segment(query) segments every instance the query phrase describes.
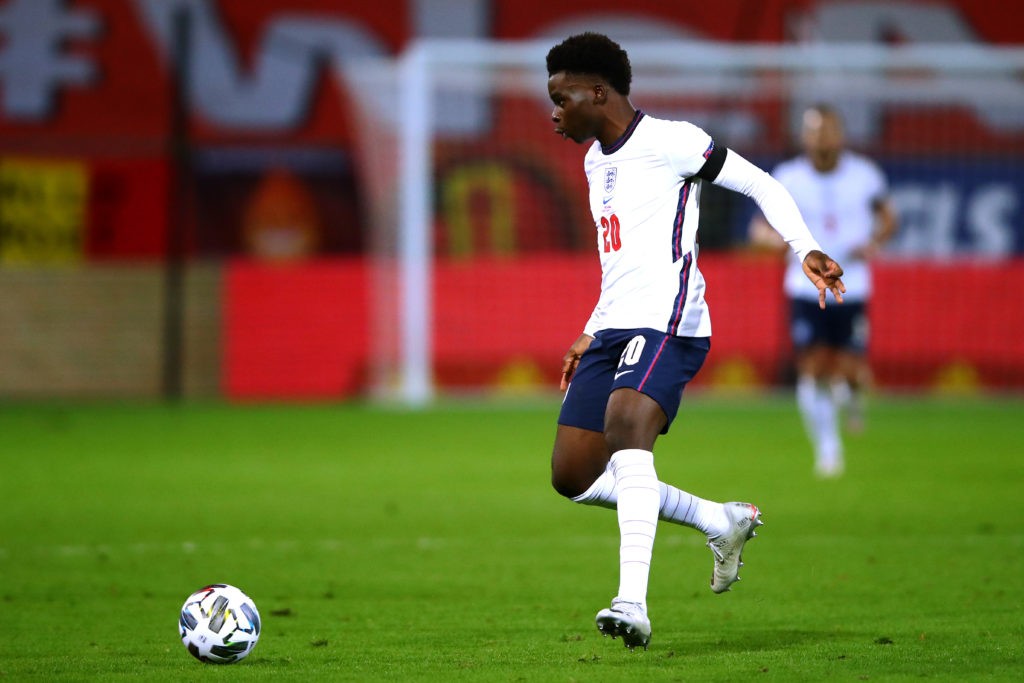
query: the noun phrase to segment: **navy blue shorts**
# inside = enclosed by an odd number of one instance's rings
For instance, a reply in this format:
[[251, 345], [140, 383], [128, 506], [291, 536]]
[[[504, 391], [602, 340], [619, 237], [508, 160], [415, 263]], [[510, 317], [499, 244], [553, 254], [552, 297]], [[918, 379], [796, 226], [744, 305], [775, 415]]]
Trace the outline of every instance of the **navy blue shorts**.
[[609, 396], [617, 388], [632, 388], [654, 399], [667, 415], [667, 422], [661, 433], [666, 434], [678, 411], [684, 387], [700, 369], [710, 349], [710, 338], [678, 337], [651, 329], [601, 330], [582, 357], [563, 401], [558, 424], [603, 432], [605, 412]]
[[860, 302], [839, 304], [830, 303], [823, 311], [816, 302], [794, 299], [790, 301], [791, 310], [790, 331], [793, 344], [798, 349], [816, 345], [821, 345], [854, 353], [862, 354], [867, 350], [868, 336], [868, 321], [866, 304]]

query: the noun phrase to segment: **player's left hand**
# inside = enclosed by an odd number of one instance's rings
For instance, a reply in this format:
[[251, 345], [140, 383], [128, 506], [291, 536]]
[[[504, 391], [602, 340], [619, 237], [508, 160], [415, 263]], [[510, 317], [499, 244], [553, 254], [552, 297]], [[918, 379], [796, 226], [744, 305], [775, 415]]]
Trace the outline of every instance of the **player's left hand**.
[[805, 258], [802, 263], [803, 271], [819, 291], [819, 307], [823, 310], [826, 306], [826, 292], [831, 291], [837, 302], [842, 304], [843, 300], [842, 295], [846, 290], [845, 286], [841, 279], [843, 268], [826, 254], [818, 250], [813, 250]]
[[562, 372], [560, 387], [562, 391], [566, 391], [578, 364], [583, 354], [589, 347], [594, 338], [589, 335], [584, 333], [575, 341], [563, 357]]

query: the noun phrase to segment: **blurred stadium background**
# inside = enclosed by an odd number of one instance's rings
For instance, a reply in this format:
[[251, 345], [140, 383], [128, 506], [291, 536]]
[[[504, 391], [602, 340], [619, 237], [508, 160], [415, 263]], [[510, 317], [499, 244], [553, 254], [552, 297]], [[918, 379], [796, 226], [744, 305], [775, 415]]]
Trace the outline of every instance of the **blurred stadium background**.
[[[446, 392], [554, 393], [562, 354], [584, 323], [597, 295], [599, 272], [584, 206], [583, 149], [552, 136], [542, 60], [547, 47], [570, 33], [596, 28], [618, 38], [635, 59], [637, 105], [654, 114], [689, 119], [767, 168], [792, 153], [795, 117], [809, 101], [831, 100], [845, 113], [852, 146], [875, 157], [888, 174], [902, 229], [877, 267], [871, 357], [879, 390], [960, 393], [1022, 391], [1024, 382], [1024, 11], [1019, 4], [969, 0], [775, 0], [704, 3], [502, 0], [386, 0], [370, 3], [329, 0], [4, 0], [0, 13], [0, 399], [210, 397], [238, 400], [324, 400], [376, 396], [418, 402]], [[701, 230], [702, 256], [715, 323], [715, 349], [698, 383], [710, 389], [755, 392], [791, 381], [779, 262], [750, 250], [744, 233], [754, 205], [741, 197], [709, 192]]]

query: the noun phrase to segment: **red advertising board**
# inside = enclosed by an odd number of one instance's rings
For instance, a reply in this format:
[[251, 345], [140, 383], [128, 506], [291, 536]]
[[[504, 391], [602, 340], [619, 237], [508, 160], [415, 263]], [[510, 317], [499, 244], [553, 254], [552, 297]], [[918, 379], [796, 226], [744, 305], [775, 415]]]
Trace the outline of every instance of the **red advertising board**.
[[[235, 398], [335, 399], [364, 391], [374, 356], [369, 330], [370, 270], [362, 260], [343, 260], [280, 268], [244, 261], [233, 262], [226, 273], [224, 382], [227, 394]], [[433, 296], [435, 307], [432, 338], [434, 378], [442, 389], [556, 389], [562, 354], [578, 335], [596, 299], [599, 275], [595, 256], [540, 256], [441, 264], [435, 274]], [[868, 354], [880, 388], [970, 391], [983, 388], [1018, 389], [1024, 385], [1024, 310], [1014, 298], [997, 294], [1024, 289], [1024, 263], [881, 263], [875, 269], [876, 288], [870, 313], [872, 338]], [[708, 298], [714, 329], [711, 354], [694, 385], [717, 388], [771, 386], [786, 380], [791, 363], [781, 265], [772, 258], [701, 254], [701, 269], [709, 284]], [[742, 271], [746, 282], [763, 283], [754, 289], [727, 286]]]

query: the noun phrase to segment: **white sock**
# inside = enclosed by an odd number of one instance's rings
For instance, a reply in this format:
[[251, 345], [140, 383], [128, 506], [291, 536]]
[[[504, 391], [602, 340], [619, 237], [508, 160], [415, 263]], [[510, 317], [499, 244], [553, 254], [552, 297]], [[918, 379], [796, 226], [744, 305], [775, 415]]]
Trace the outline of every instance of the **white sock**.
[[827, 470], [836, 468], [842, 460], [842, 447], [839, 433], [838, 412], [831, 393], [828, 388], [822, 388], [818, 393], [816, 411], [817, 445], [816, 456], [818, 466]]
[[[666, 483], [659, 481], [659, 519], [673, 523], [694, 528], [710, 536], [715, 536], [727, 531], [729, 523], [722, 504], [700, 498]], [[591, 486], [585, 493], [571, 499], [578, 503], [616, 509], [618, 498], [615, 487], [615, 477], [610, 464], [605, 471]]]
[[638, 449], [624, 449], [613, 454], [610, 461], [615, 478], [618, 498], [617, 510], [620, 533], [620, 581], [617, 597], [622, 600], [639, 603], [646, 606], [646, 600], [652, 551], [656, 532], [660, 499], [658, 481], [651, 452]]
[[798, 407], [802, 418], [805, 430], [816, 452], [817, 450], [817, 400], [818, 386], [814, 377], [809, 375], [801, 375], [798, 380], [796, 388], [796, 395]]
[[797, 400], [806, 430], [813, 444], [817, 466], [826, 468], [835, 467], [842, 459], [842, 447], [839, 433], [838, 412], [831, 386], [817, 382], [813, 377], [804, 376], [799, 379], [797, 386]]
[[840, 409], [844, 408], [854, 400], [854, 390], [845, 378], [834, 378], [831, 383], [831, 394], [833, 398], [835, 406]]

